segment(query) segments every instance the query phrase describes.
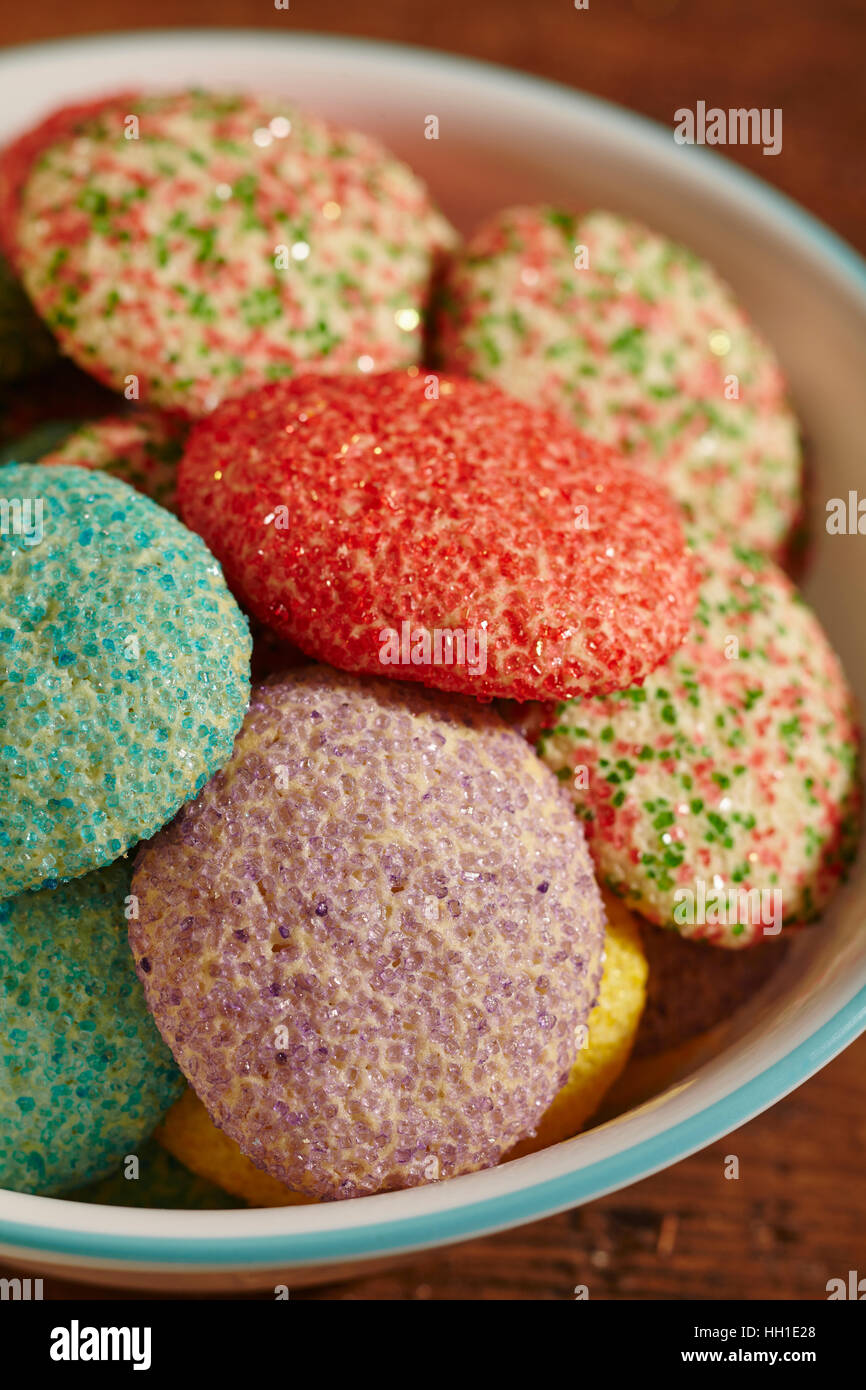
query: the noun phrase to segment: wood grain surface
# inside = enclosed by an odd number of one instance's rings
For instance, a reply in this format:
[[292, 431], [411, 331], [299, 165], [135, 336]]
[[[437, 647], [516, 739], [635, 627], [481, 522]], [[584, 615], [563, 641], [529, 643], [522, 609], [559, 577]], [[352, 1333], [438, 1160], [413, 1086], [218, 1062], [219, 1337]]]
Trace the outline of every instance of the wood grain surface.
[[[122, 29], [236, 26], [346, 33], [431, 46], [513, 66], [597, 93], [671, 124], [675, 108], [705, 100], [709, 105], [783, 108], [783, 152], [773, 159], [748, 146], [726, 151], [818, 214], [862, 251], [866, 250], [866, 202], [863, 197], [863, 76], [866, 53], [866, 4], [861, 0], [622, 0], [589, 0], [588, 10], [575, 10], [573, 0], [372, 0], [290, 0], [290, 9], [277, 11], [272, 0], [144, 0], [130, 8], [112, 0], [43, 1], [38, 5], [5, 6], [0, 17], [0, 44]], [[294, 1294], [297, 1299], [572, 1299], [575, 1284], [587, 1284], [591, 1298], [823, 1299], [828, 1279], [866, 1268], [866, 1039], [862, 1039], [816, 1077], [748, 1126], [661, 1174], [575, 1211], [484, 1240], [420, 1257], [391, 1272]], [[46, 1297], [119, 1297], [120, 1293], [46, 1280]], [[725, 1180], [724, 1160], [731, 1153], [740, 1159], [740, 1179]]]

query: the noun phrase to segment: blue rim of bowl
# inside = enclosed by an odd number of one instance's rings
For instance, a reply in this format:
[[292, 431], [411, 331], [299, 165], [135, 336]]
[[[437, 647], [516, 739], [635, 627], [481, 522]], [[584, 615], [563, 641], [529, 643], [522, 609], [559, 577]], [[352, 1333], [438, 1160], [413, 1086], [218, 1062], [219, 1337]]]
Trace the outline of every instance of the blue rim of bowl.
[[326, 1264], [346, 1260], [380, 1257], [469, 1239], [554, 1214], [633, 1183], [685, 1157], [730, 1132], [798, 1086], [852, 1042], [866, 1026], [866, 986], [834, 1016], [786, 1056], [726, 1096], [672, 1128], [584, 1168], [509, 1193], [434, 1213], [336, 1230], [257, 1236], [198, 1237], [180, 1242], [164, 1237], [70, 1231], [6, 1221], [0, 1222], [0, 1241], [19, 1248], [96, 1259], [175, 1266], [260, 1267]]
[[[337, 1230], [245, 1237], [186, 1237], [182, 1244], [168, 1237], [86, 1232], [0, 1219], [0, 1241], [18, 1248], [133, 1264], [150, 1263], [166, 1266], [261, 1266], [328, 1263], [344, 1260], [380, 1257], [465, 1240], [548, 1216], [634, 1183], [708, 1145], [774, 1104], [830, 1061], [866, 1029], [866, 985], [796, 1048], [718, 1101], [662, 1132], [583, 1168], [506, 1193], [438, 1212]], [[1, 56], [0, 67], [28, 53], [65, 49], [105, 41], [154, 41], [195, 36], [198, 41], [263, 38], [300, 47], [305, 43], [409, 56], [510, 81], [538, 94], [555, 95], [641, 137], [669, 143], [670, 132], [653, 120], [585, 92], [501, 66], [418, 46], [312, 33], [278, 35], [268, 29], [212, 30], [176, 29], [103, 34], [17, 46]], [[842, 238], [786, 195], [712, 150], [687, 150], [686, 157], [713, 162], [717, 180], [743, 192], [775, 219], [791, 224], [801, 237], [866, 297], [866, 262]]]

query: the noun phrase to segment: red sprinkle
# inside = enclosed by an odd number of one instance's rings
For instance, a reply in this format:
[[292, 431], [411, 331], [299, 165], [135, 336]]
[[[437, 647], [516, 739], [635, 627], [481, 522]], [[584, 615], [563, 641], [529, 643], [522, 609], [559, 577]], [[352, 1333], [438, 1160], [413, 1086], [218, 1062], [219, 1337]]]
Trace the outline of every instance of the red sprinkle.
[[118, 106], [129, 107], [135, 100], [135, 93], [125, 92], [77, 104], [70, 104], [51, 112], [42, 122], [24, 132], [0, 151], [0, 248], [12, 265], [17, 266], [17, 240], [16, 227], [21, 191], [37, 158], [51, 146], [72, 136], [94, 116]]

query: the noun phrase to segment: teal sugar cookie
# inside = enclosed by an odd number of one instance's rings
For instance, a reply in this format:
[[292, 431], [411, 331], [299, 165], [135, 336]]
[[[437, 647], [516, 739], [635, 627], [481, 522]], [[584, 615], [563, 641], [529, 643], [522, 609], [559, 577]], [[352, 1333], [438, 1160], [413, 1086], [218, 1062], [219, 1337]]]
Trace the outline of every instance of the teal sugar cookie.
[[215, 1184], [197, 1176], [171, 1155], [153, 1139], [149, 1139], [135, 1151], [138, 1162], [138, 1177], [126, 1177], [126, 1169], [131, 1166], [124, 1160], [119, 1167], [106, 1178], [62, 1194], [69, 1200], [113, 1206], [186, 1210], [212, 1210], [245, 1207], [245, 1203], [226, 1192]]
[[27, 296], [4, 257], [0, 256], [0, 381], [11, 381], [39, 371], [53, 362], [57, 355], [57, 347], [54, 339], [38, 317]]
[[157, 832], [228, 758], [248, 701], [250, 641], [247, 623], [226, 587], [221, 570], [203, 543], [175, 518], [124, 483], [103, 473], [74, 467], [13, 464], [0, 469], [0, 821], [0, 899], [113, 862], [133, 844]]
[[131, 865], [121, 862], [56, 888], [24, 893], [0, 904], [0, 1185], [19, 1191], [54, 1193], [104, 1176], [149, 1136], [158, 1121], [183, 1088], [182, 1078], [148, 1011], [128, 947], [125, 901], [129, 892]]

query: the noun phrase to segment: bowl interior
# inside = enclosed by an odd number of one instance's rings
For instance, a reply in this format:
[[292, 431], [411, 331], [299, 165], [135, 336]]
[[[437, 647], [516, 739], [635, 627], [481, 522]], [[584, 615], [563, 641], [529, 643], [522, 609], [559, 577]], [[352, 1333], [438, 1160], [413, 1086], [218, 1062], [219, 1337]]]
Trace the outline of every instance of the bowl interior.
[[[310, 36], [202, 32], [141, 34], [36, 46], [0, 57], [0, 142], [61, 102], [132, 86], [212, 85], [273, 92], [379, 136], [426, 177], [447, 214], [466, 232], [484, 215], [510, 203], [552, 200], [574, 207], [604, 206], [639, 217], [705, 254], [725, 274], [783, 361], [814, 460], [813, 557], [805, 588], [838, 649], [861, 701], [866, 693], [866, 607], [850, 601], [866, 589], [866, 548], [857, 536], [827, 536], [824, 502], [857, 489], [866, 423], [866, 272], [855, 256], [793, 205], [717, 156], [675, 145], [670, 133], [604, 104], [504, 71], [417, 50]], [[539, 1155], [442, 1185], [341, 1204], [266, 1212], [168, 1213], [100, 1208], [0, 1192], [0, 1234], [7, 1250], [21, 1244], [139, 1258], [264, 1263], [271, 1240], [282, 1264], [417, 1247], [508, 1224], [598, 1195], [709, 1142], [799, 1083], [855, 1034], [866, 1005], [855, 997], [866, 987], [866, 867], [862, 858], [852, 881], [818, 928], [802, 933], [781, 970], [754, 1002], [731, 1021], [723, 1050], [640, 1108]], [[438, 116], [439, 139], [425, 139], [425, 117]]]

